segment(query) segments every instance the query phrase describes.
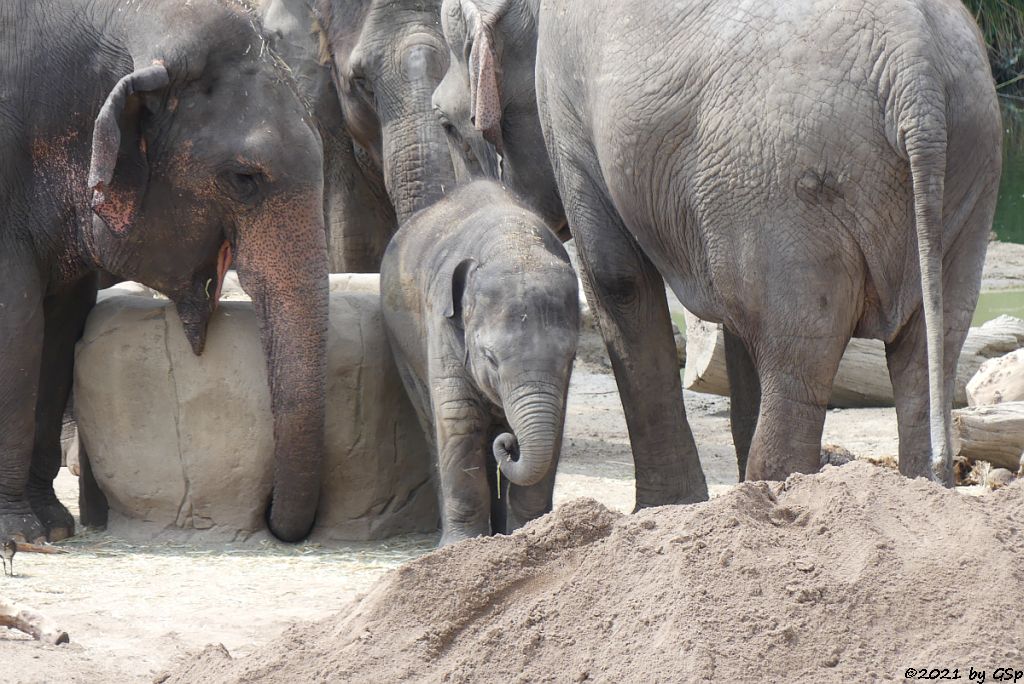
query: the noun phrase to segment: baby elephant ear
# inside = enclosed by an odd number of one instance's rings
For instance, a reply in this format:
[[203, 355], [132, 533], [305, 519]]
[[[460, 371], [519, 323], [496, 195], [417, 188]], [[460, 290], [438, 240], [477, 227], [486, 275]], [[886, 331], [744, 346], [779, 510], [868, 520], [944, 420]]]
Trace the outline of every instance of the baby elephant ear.
[[472, 45], [468, 59], [470, 82], [471, 117], [475, 128], [481, 131], [487, 141], [500, 148], [501, 105], [497, 74], [497, 63], [490, 32], [474, 2], [464, 2], [463, 9], [465, 18], [472, 35]]
[[91, 163], [88, 179], [88, 188], [94, 193], [92, 204], [94, 210], [115, 232], [123, 232], [131, 222], [130, 218], [134, 211], [134, 198], [130, 197], [132, 193], [112, 187], [119, 156], [133, 159], [137, 165], [145, 155], [144, 142], [135, 136], [122, 134], [138, 131], [138, 102], [129, 107], [136, 93], [154, 91], [167, 86], [169, 82], [168, 72], [162, 64], [153, 64], [122, 77], [111, 91], [97, 116], [94, 126]]
[[443, 314], [449, 320], [461, 321], [463, 313], [462, 302], [468, 280], [477, 263], [474, 259], [469, 258], [462, 261], [455, 268], [452, 273], [450, 286], [444, 290], [448, 295]]

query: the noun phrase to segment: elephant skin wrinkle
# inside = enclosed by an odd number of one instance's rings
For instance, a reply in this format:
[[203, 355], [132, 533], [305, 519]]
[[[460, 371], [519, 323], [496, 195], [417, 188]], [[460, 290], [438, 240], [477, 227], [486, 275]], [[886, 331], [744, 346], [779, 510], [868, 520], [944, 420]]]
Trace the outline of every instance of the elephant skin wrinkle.
[[[273, 474], [273, 442], [269, 392], [255, 314], [248, 301], [223, 301], [211, 320], [211, 335], [202, 357], [192, 355], [170, 301], [127, 295], [107, 297], [95, 307], [77, 349], [75, 406], [80, 438], [111, 509], [109, 531], [133, 539], [237, 540], [267, 534], [264, 513]], [[437, 506], [426, 458], [427, 446], [401, 384], [385, 338], [379, 302], [377, 276], [335, 276], [330, 299], [327, 363], [327, 413], [324, 479], [312, 541], [370, 540], [408, 532], [431, 532], [437, 529]], [[359, 281], [350, 289], [342, 289], [349, 280]]]
[[381, 274], [381, 293], [386, 328], [402, 378], [432, 445], [441, 503], [442, 545], [473, 536], [510, 532], [551, 510], [556, 468], [560, 456], [568, 388], [579, 338], [580, 312], [577, 279], [565, 249], [540, 216], [527, 209], [495, 182], [478, 181], [461, 187], [402, 225], [385, 254]]

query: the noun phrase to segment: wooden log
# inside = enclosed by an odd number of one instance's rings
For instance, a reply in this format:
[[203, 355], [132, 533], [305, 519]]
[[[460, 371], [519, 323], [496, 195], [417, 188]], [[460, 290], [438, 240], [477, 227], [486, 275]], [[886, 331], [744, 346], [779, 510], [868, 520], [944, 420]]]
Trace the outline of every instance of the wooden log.
[[[843, 358], [833, 384], [830, 406], [846, 408], [893, 405], [893, 395], [886, 362], [884, 344], [879, 340], [855, 339], [851, 341]], [[728, 379], [725, 366], [724, 336], [720, 325], [703, 321], [687, 312], [687, 363], [684, 375], [684, 386], [693, 391], [728, 396]], [[954, 405], [963, 406], [967, 405], [966, 385], [984, 362], [1024, 346], [1024, 320], [1004, 315], [970, 330], [959, 360]]]
[[1021, 465], [1021, 458], [1024, 453], [1024, 402], [1019, 401], [987, 406], [975, 407], [953, 410], [953, 443], [955, 456], [971, 461], [986, 461], [994, 466], [1017, 472]]
[[0, 599], [0, 626], [19, 630], [28, 634], [37, 640], [56, 645], [68, 643], [69, 639], [67, 632], [60, 629], [49, 619], [35, 611], [5, 600]]

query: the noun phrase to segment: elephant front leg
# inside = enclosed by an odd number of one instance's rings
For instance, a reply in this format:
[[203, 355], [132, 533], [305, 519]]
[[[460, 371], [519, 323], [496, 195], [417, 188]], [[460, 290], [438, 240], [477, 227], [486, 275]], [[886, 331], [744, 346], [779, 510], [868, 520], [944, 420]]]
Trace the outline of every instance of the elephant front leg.
[[532, 486], [522, 487], [510, 483], [503, 495], [507, 501], [504, 532], [510, 534], [521, 528], [527, 523], [551, 512], [553, 505], [553, 495], [557, 466], [556, 461], [542, 480]]
[[45, 327], [40, 378], [41, 391], [36, 403], [35, 437], [27, 493], [32, 510], [46, 529], [49, 541], [58, 541], [73, 535], [75, 526], [73, 517], [54, 492], [53, 483], [61, 466], [60, 436], [63, 414], [71, 389], [73, 377], [74, 346], [82, 333], [87, 315], [95, 302], [96, 290], [93, 277], [89, 277], [67, 293], [49, 297], [44, 302]]
[[10, 259], [0, 258], [0, 268], [5, 274], [4, 284], [0, 286], [0, 541], [20, 537], [31, 542], [45, 539], [46, 531], [31, 508], [27, 494], [35, 431], [35, 412], [40, 371], [40, 360], [43, 343], [44, 319], [38, 274]]
[[438, 475], [442, 530], [441, 546], [472, 537], [488, 535], [490, 531], [490, 490], [486, 471], [487, 423], [485, 412], [474, 399], [451, 395], [435, 403], [438, 458]]
[[636, 468], [636, 508], [703, 501], [708, 499], [708, 490], [686, 415], [664, 280], [630, 234], [606, 197], [581, 173], [560, 182], [579, 253], [587, 298], [594, 310], [611, 360], [627, 423]]
[[[501, 499], [492, 502], [492, 529], [494, 533], [510, 534], [521, 528], [527, 523], [551, 512], [553, 508], [553, 494], [558, 464], [561, 452], [562, 439], [560, 435], [553, 448], [553, 459], [548, 471], [540, 481], [533, 485], [525, 487], [513, 484], [505, 478], [500, 481], [500, 489], [494, 489]], [[497, 475], [497, 468], [492, 456], [489, 463], [489, 471]], [[512, 432], [510, 427], [502, 425], [502, 432]], [[498, 515], [493, 510], [501, 510]]]

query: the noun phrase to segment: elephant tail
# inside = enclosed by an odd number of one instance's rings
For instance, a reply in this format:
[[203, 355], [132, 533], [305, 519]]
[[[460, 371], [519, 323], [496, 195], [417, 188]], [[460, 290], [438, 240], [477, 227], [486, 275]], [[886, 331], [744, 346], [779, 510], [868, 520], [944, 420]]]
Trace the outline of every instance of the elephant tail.
[[944, 186], [947, 151], [947, 126], [944, 90], [936, 75], [922, 81], [937, 87], [919, 89], [910, 104], [898, 119], [902, 140], [902, 151], [909, 162], [913, 194], [916, 236], [926, 334], [928, 373], [930, 435], [933, 471], [939, 470], [950, 487], [952, 472], [951, 399], [944, 372], [945, 334], [943, 292], [943, 218]]

